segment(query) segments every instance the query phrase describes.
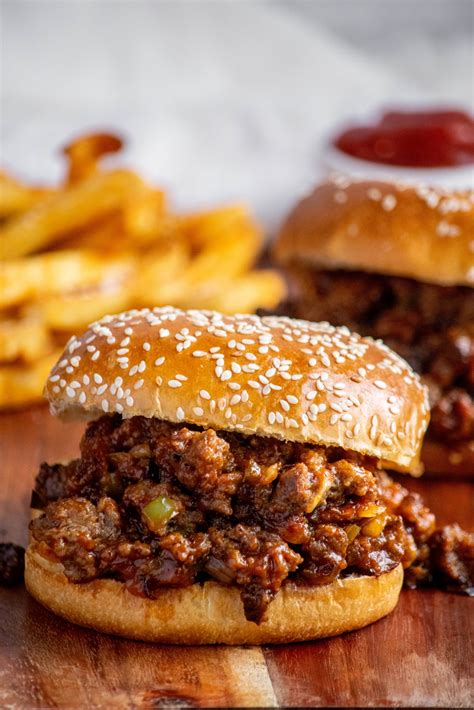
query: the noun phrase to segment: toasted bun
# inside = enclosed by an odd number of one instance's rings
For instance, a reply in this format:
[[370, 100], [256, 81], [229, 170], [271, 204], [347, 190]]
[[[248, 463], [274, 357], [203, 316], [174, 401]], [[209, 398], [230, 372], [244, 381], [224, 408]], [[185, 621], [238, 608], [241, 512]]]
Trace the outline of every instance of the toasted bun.
[[284, 223], [274, 248], [275, 259], [284, 264], [294, 261], [307, 263], [330, 269], [359, 270], [411, 278], [421, 281], [444, 285], [474, 285], [474, 190], [454, 191], [388, 182], [351, 181], [344, 177], [338, 177], [321, 185], [310, 195], [297, 204]]
[[427, 438], [424, 442], [421, 455], [427, 476], [454, 476], [462, 478], [474, 478], [474, 440], [463, 441], [456, 444], [446, 444]]
[[401, 565], [380, 577], [354, 576], [320, 587], [293, 589], [286, 587], [279, 592], [268, 608], [266, 620], [259, 625], [246, 620], [238, 590], [211, 582], [179, 589], [163, 589], [157, 598], [152, 600], [132, 595], [121, 582], [110, 580], [101, 580], [80, 584], [70, 583], [62, 572], [62, 566], [45, 559], [30, 546], [26, 553], [25, 582], [30, 593], [47, 608], [71, 622], [103, 632], [136, 639], [166, 643], [191, 644], [252, 644], [290, 642], [331, 636], [366, 626], [391, 612], [397, 603], [403, 578]]
[[78, 418], [96, 418], [107, 412], [118, 412], [127, 417], [139, 415], [239, 432], [327, 446], [338, 446], [375, 457], [387, 465], [401, 470], [416, 469], [423, 435], [428, 423], [428, 406], [426, 392], [419, 379], [405, 362], [380, 342], [352, 334], [345, 328], [278, 317], [228, 316], [206, 311], [182, 311], [171, 308], [155, 308], [108, 316], [92, 326], [82, 337], [71, 339], [47, 382], [45, 391], [54, 414]]

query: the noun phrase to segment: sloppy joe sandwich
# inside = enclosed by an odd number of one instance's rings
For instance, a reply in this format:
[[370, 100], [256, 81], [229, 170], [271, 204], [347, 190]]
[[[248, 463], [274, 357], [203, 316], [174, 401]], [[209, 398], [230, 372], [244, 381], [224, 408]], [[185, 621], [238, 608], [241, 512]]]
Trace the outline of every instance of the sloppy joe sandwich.
[[409, 493], [383, 473], [384, 465], [404, 471], [418, 468], [421, 442], [429, 418], [426, 391], [409, 366], [383, 344], [330, 325], [278, 317], [227, 316], [214, 312], [155, 308], [109, 316], [92, 325], [80, 338], [72, 338], [48, 379], [45, 390], [53, 415], [89, 421], [81, 443], [80, 457], [68, 463], [43, 464], [36, 479], [25, 576], [29, 592], [48, 608], [72, 622], [126, 637], [172, 643], [267, 643], [296, 641], [338, 634], [367, 625], [389, 613], [396, 606], [404, 574], [410, 582], [432, 578], [431, 551], [437, 550], [439, 574], [459, 586], [467, 584], [462, 572], [445, 564], [448, 547], [453, 556], [463, 542], [461, 530], [431, 546], [435, 520], [417, 496]]
[[345, 325], [359, 333], [382, 339], [410, 363], [421, 375], [430, 392], [431, 420], [422, 455], [427, 471], [474, 476], [474, 190], [455, 190], [376, 180], [350, 179], [344, 176], [334, 176], [297, 204], [284, 223], [274, 249], [275, 259], [284, 266], [291, 283], [292, 297], [281, 310], [286, 314], [318, 321], [327, 320], [335, 325]]

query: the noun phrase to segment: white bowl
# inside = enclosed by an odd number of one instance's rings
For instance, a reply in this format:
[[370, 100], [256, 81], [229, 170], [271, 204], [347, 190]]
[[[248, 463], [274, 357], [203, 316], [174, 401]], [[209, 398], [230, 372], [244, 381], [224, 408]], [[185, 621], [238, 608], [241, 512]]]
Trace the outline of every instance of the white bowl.
[[351, 156], [337, 148], [334, 144], [329, 143], [323, 154], [323, 165], [328, 173], [338, 173], [354, 179], [364, 179], [406, 183], [418, 185], [422, 184], [452, 190], [474, 189], [474, 164], [450, 167], [436, 168], [420, 168], [388, 165], [364, 160]]

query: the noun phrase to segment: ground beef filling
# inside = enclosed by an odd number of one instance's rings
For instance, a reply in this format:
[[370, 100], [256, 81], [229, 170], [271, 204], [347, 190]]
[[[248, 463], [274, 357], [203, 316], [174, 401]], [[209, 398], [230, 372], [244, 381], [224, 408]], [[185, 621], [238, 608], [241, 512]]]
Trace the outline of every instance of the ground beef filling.
[[[400, 564], [413, 570], [412, 578], [421, 582], [432, 575], [430, 541], [434, 532], [434, 518], [417, 497], [408, 493], [376, 468], [375, 462], [344, 451], [193, 427], [138, 417], [125, 420], [116, 415], [106, 416], [88, 426], [81, 444], [81, 458], [66, 465], [42, 465], [36, 481], [32, 504], [45, 512], [29, 525], [39, 552], [61, 562], [70, 581], [82, 582], [106, 576], [123, 581], [132, 593], [153, 598], [159, 590], [212, 580], [239, 588], [247, 618], [258, 623], [264, 618], [266, 608], [283, 584], [322, 585], [349, 574], [381, 575]], [[436, 549], [442, 559], [443, 572], [452, 585], [466, 586], [466, 541], [459, 540], [453, 555], [463, 557], [453, 576], [450, 571], [448, 544], [441, 540]]]
[[286, 315], [317, 321], [328, 321], [335, 325], [344, 325], [361, 334], [383, 339], [387, 345], [404, 357], [423, 377], [429, 388], [432, 414], [428, 435], [454, 444], [474, 440], [474, 289], [467, 287], [445, 287], [423, 283], [408, 279], [361, 272], [341, 271], [319, 271], [296, 265], [289, 268], [292, 294], [291, 300], [281, 308]]

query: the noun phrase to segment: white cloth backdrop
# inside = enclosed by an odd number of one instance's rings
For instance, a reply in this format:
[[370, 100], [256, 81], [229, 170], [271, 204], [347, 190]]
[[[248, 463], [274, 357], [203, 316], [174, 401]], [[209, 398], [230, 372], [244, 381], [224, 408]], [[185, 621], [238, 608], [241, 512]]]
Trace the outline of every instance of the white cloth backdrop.
[[294, 199], [318, 176], [320, 147], [329, 131], [349, 117], [365, 116], [379, 106], [407, 102], [452, 100], [472, 108], [472, 38], [469, 27], [473, 4], [468, 0], [384, 0], [355, 0], [263, 2], [112, 0], [4, 0], [2, 4], [2, 67], [1, 164], [36, 180], [58, 180], [62, 166], [57, 147], [77, 132], [91, 128], [114, 128], [128, 138], [126, 161], [171, 191], [175, 204], [184, 207], [206, 206], [218, 201], [245, 200], [271, 230]]

